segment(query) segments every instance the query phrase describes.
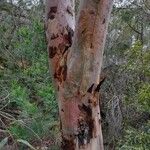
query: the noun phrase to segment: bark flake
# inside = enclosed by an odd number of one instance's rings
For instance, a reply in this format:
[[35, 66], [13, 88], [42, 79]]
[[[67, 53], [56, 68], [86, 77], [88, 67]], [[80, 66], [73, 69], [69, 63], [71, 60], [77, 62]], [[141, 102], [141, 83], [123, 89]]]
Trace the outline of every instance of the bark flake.
[[95, 92], [99, 92], [100, 89], [103, 82], [105, 81], [106, 77], [105, 77], [101, 79], [95, 90]]
[[87, 91], [88, 93], [92, 93], [93, 88], [94, 84], [94, 82]]

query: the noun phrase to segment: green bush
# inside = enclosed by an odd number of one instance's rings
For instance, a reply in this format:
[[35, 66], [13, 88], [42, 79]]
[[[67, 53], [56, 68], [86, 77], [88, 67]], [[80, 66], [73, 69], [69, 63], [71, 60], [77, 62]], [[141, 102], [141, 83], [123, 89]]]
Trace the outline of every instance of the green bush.
[[143, 125], [142, 128], [138, 129], [136, 129], [132, 127], [128, 128], [125, 132], [124, 138], [119, 142], [119, 147], [118, 145], [117, 150], [149, 150], [150, 146], [150, 120], [148, 123]]

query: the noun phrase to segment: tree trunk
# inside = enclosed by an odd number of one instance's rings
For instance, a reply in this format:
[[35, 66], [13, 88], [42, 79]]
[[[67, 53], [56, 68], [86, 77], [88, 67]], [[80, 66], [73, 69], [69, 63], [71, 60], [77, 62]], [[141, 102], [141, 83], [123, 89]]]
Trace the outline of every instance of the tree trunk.
[[62, 150], [80, 150], [84, 149], [89, 150], [103, 150], [103, 143], [101, 127], [101, 123], [99, 103], [99, 91], [102, 81], [100, 81], [100, 77], [103, 55], [103, 51], [105, 42], [108, 23], [110, 13], [112, 4], [112, 0], [82, 0], [80, 4], [80, 9], [77, 21], [76, 22], [76, 30], [75, 25], [74, 0], [47, 0], [46, 7], [46, 18], [47, 16], [46, 25], [46, 31], [48, 44], [48, 48], [50, 67], [56, 88], [58, 99], [59, 110], [61, 126], [62, 138]]

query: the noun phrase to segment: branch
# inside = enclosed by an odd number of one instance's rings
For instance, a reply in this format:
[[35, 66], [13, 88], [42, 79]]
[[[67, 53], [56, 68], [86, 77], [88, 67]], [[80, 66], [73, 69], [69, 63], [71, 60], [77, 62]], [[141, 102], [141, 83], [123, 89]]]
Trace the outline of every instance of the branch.
[[132, 26], [128, 23], [126, 24], [135, 32], [141, 35], [142, 33], [137, 30]]
[[23, 10], [17, 6], [13, 4], [6, 2], [0, 2], [0, 11], [4, 11], [10, 14], [11, 16], [12, 12], [15, 17], [20, 16], [24, 18], [26, 18], [27, 17], [25, 12], [23, 13], [24, 10]]

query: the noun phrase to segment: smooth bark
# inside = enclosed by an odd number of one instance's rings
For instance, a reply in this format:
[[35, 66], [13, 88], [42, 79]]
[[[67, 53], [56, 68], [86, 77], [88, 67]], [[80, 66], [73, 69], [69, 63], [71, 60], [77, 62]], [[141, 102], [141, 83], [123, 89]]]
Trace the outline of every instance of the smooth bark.
[[99, 103], [99, 92], [103, 79], [100, 80], [100, 76], [105, 42], [109, 18], [112, 5], [112, 0], [82, 0], [80, 5], [80, 9], [78, 17], [76, 24], [76, 30], [75, 27], [74, 2], [73, 0], [47, 0], [46, 7], [47, 20], [46, 23], [46, 31], [48, 43], [49, 60], [50, 64], [50, 69], [52, 73], [58, 97], [59, 112], [60, 116], [62, 137], [62, 150], [80, 150], [84, 149], [89, 150], [103, 150], [103, 143], [101, 127], [101, 123]]

